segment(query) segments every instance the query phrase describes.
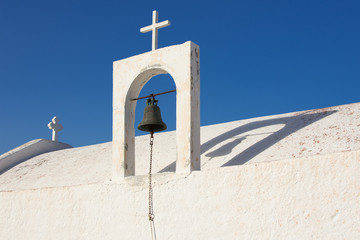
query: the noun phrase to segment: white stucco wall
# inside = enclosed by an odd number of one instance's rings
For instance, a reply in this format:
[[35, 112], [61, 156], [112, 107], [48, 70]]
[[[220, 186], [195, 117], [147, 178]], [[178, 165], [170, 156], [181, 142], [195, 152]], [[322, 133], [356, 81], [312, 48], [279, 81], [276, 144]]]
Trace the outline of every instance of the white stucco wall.
[[[187, 176], [173, 173], [161, 173], [154, 176], [155, 185], [154, 192], [155, 225], [158, 239], [232, 239], [360, 239], [360, 182], [359, 178], [360, 166], [360, 151], [347, 152], [282, 161], [273, 161], [221, 168], [204, 171], [196, 171]], [[0, 239], [53, 239], [87, 239], [150, 239], [149, 226], [147, 218], [147, 193], [148, 182], [145, 176], [127, 177], [122, 183], [102, 183], [65, 187], [54, 187], [0, 192]]]
[[[326, 155], [339, 152], [360, 151], [360, 103], [356, 103], [328, 108], [241, 120], [237, 121], [201, 127], [201, 171], [211, 170], [219, 168], [271, 161], [287, 161], [295, 159], [320, 155]], [[0, 191], [82, 185], [106, 182], [111, 179], [112, 155], [112, 142], [68, 149], [47, 153], [31, 158], [0, 175]], [[176, 158], [176, 131], [155, 133], [153, 172], [174, 171]], [[136, 176], [148, 174], [149, 166], [149, 135], [135, 137], [136, 145]]]
[[[158, 239], [341, 239], [360, 239], [360, 103], [328, 108], [249, 119], [201, 127], [201, 156], [202, 170], [186, 175], [163, 171], [174, 171], [176, 156], [176, 138], [175, 131], [155, 134], [154, 157], [154, 199], [155, 223]], [[105, 239], [151, 239], [148, 218], [148, 180], [146, 174], [149, 162], [149, 136], [136, 137], [137, 175], [119, 182], [111, 181], [112, 142], [45, 153], [21, 163], [0, 175], [0, 240], [15, 239]]]
[[69, 145], [64, 143], [43, 139], [37, 139], [28, 142], [8, 152], [1, 155], [0, 158], [0, 175], [9, 169], [23, 162], [41, 154], [54, 151], [70, 148], [73, 147]]

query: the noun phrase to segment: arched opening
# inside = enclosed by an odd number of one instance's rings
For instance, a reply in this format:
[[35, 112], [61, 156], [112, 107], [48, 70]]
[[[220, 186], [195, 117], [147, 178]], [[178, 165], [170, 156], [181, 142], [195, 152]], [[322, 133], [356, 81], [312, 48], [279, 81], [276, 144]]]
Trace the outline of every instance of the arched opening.
[[[171, 131], [176, 130], [176, 92], [166, 94], [157, 96], [156, 95], [156, 99], [159, 100], [159, 106], [161, 110], [162, 116], [163, 121], [167, 124], [167, 129], [164, 131]], [[138, 97], [146, 96], [155, 93], [165, 92], [170, 90], [177, 89], [174, 81], [170, 74], [161, 74], [153, 77], [149, 80], [141, 90]], [[147, 133], [137, 129], [138, 124], [142, 121], [143, 113], [145, 106], [146, 99], [141, 99], [143, 100], [138, 100], [136, 107], [135, 116], [135, 125], [134, 123], [135, 131], [135, 136], [147, 135]]]
[[[158, 172], [176, 160], [176, 92], [172, 92], [167, 94], [156, 96], [161, 112], [162, 120], [167, 124], [167, 129], [160, 133], [169, 132], [164, 134], [155, 133], [154, 138], [153, 153], [153, 164], [152, 168], [154, 173]], [[149, 169], [149, 150], [150, 148], [149, 143], [150, 133], [138, 130], [137, 128], [143, 117], [144, 109], [146, 105], [146, 99], [137, 100], [136, 106], [134, 127], [135, 131], [135, 159], [136, 164], [135, 171], [135, 175], [143, 175], [148, 173]], [[176, 89], [176, 86], [174, 81], [170, 74], [160, 74], [155, 76], [154, 76], [144, 85], [139, 94], [140, 97]], [[175, 168], [168, 170], [174, 172]]]

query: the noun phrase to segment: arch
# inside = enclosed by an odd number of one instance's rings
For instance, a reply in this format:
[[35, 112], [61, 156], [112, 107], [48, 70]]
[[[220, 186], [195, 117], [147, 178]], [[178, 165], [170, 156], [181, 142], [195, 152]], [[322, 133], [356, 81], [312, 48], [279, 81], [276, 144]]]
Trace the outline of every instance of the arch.
[[[129, 107], [125, 108], [125, 117], [126, 121], [124, 131], [125, 129], [125, 134], [124, 138], [127, 139], [126, 144], [127, 153], [128, 157], [128, 161], [126, 161], [124, 166], [125, 176], [131, 176], [135, 175], [135, 131], [134, 126], [135, 120], [135, 116], [137, 101], [132, 101], [132, 99], [137, 98], [142, 89], [145, 85], [151, 78], [161, 74], [168, 74], [171, 76], [167, 71], [163, 69], [164, 67], [154, 66], [150, 66], [149, 68], [139, 73], [130, 86], [126, 96], [125, 104], [129, 104]], [[175, 84], [176, 86], [176, 82], [174, 80]]]
[[[169, 72], [165, 70], [167, 66], [150, 66], [149, 68], [139, 73], [132, 83], [129, 89], [126, 97], [126, 101], [130, 101], [134, 98], [137, 98], [142, 89], [145, 85], [151, 78], [161, 74], [168, 74], [174, 79], [174, 77]], [[176, 86], [176, 84], [175, 80], [174, 80], [175, 84]], [[137, 103], [135, 102], [137, 101], [132, 101], [133, 102]]]
[[161, 49], [118, 61], [114, 62], [113, 77], [113, 156], [112, 179], [114, 180], [135, 175], [135, 132], [134, 128], [136, 101], [130, 101], [134, 98], [137, 98], [144, 85], [154, 76], [161, 74], [169, 74], [173, 79], [177, 88], [176, 97], [176, 107], [177, 111], [176, 118], [176, 144], [177, 150], [176, 173], [188, 173], [193, 170], [200, 170], [200, 82], [199, 47], [191, 42], [186, 43]]

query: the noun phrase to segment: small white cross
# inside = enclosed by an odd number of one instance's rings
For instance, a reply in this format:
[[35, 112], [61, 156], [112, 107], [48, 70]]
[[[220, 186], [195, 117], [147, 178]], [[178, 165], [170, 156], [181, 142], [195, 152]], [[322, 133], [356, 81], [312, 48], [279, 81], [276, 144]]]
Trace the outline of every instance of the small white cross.
[[54, 141], [58, 142], [58, 132], [62, 130], [63, 128], [63, 126], [57, 122], [59, 122], [59, 121], [57, 117], [55, 117], [57, 116], [53, 117], [51, 122], [48, 124], [48, 128], [52, 130], [52, 141]]
[[158, 13], [155, 9], [153, 12], [152, 21], [152, 25], [147, 26], [140, 29], [140, 32], [145, 33], [151, 31], [152, 31], [152, 51], [156, 50], [158, 47], [158, 29], [161, 28], [169, 26], [171, 24], [169, 20], [168, 20], [158, 23]]

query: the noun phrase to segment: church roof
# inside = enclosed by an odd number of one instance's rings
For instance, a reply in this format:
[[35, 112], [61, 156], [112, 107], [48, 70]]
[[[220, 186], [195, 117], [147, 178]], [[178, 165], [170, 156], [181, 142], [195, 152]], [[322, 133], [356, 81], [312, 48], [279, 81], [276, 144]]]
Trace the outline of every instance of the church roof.
[[[265, 163], [271, 161], [289, 161], [293, 159], [347, 151], [360, 150], [360, 103], [339, 106], [249, 119], [201, 127], [201, 171], [208, 171], [219, 168], [245, 164]], [[41, 154], [15, 166], [0, 175], [0, 191], [10, 191], [26, 189], [73, 186], [97, 183], [110, 181], [111, 175], [112, 153], [112, 144], [110, 142], [84, 147], [72, 148]], [[176, 131], [155, 134], [153, 161], [153, 172], [173, 172], [175, 168], [176, 142], [175, 143]], [[136, 137], [135, 141], [136, 157], [136, 176], [147, 174], [149, 162], [149, 136], [145, 135]]]

